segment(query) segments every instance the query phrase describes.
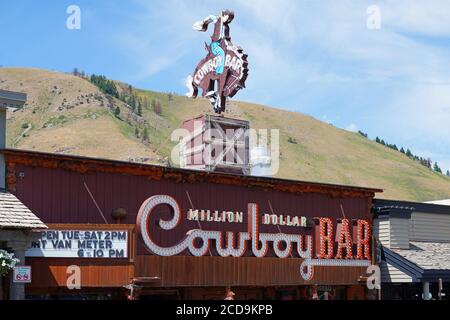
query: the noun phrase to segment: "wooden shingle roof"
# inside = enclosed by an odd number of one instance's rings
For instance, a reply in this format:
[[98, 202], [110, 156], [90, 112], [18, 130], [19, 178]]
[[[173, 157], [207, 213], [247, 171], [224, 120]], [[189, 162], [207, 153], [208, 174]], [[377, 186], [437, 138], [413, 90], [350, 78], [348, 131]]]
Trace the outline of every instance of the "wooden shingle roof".
[[446, 270], [450, 271], [450, 243], [442, 242], [428, 242], [410, 241], [410, 249], [390, 249], [393, 251], [412, 262], [421, 268], [425, 270], [430, 269], [442, 270]]
[[0, 229], [44, 229], [48, 227], [35, 215], [18, 199], [12, 194], [4, 191], [0, 191]]

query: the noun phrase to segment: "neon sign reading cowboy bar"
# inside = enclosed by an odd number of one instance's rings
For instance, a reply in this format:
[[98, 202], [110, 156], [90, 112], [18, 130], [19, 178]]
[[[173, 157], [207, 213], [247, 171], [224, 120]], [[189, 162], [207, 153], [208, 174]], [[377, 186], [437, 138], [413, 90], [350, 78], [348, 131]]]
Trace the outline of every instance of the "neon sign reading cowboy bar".
[[[360, 219], [355, 220], [356, 226], [356, 237], [353, 241], [353, 221], [343, 218], [336, 233], [338, 241], [335, 241], [335, 232], [332, 218], [325, 217], [315, 218], [318, 222], [317, 230], [315, 235], [318, 239], [313, 257], [313, 236], [308, 234], [289, 234], [281, 232], [277, 233], [264, 233], [259, 230], [261, 224], [274, 224], [276, 215], [263, 215], [260, 220], [258, 203], [248, 203], [247, 220], [247, 230], [243, 232], [219, 231], [196, 229], [189, 230], [177, 244], [169, 247], [163, 247], [153, 241], [149, 226], [149, 222], [155, 208], [160, 205], [168, 205], [173, 210], [173, 215], [170, 220], [158, 219], [157, 224], [162, 230], [167, 231], [173, 230], [180, 224], [182, 217], [180, 207], [175, 199], [167, 195], [156, 195], [147, 199], [141, 206], [137, 219], [138, 229], [148, 250], [155, 255], [166, 256], [172, 256], [180, 254], [186, 250], [191, 254], [198, 257], [210, 254], [214, 241], [217, 254], [223, 257], [242, 257], [247, 251], [247, 246], [254, 256], [261, 258], [266, 256], [271, 247], [275, 255], [280, 258], [294, 257], [303, 259], [300, 268], [300, 274], [304, 280], [312, 280], [314, 273], [314, 266], [332, 266], [365, 267], [370, 265], [370, 225], [368, 221]], [[186, 220], [197, 221], [244, 223], [243, 212], [198, 210], [189, 210], [186, 214]], [[305, 221], [306, 217], [297, 217], [296, 221]], [[298, 222], [298, 227], [304, 228], [306, 224]], [[283, 217], [279, 215], [279, 221], [283, 221]]]

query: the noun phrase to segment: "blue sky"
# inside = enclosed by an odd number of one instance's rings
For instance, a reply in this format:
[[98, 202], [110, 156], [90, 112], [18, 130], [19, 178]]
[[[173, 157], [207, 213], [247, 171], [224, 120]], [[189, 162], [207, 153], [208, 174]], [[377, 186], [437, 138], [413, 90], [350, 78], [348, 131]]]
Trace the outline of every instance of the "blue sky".
[[[0, 38], [2, 42], [0, 53], [0, 65], [43, 68], [61, 71], [69, 71], [77, 67], [89, 73], [103, 74], [145, 89], [185, 93], [184, 80], [204, 54], [203, 43], [209, 39], [209, 33], [194, 32], [191, 28], [193, 22], [225, 8], [233, 9], [237, 14], [231, 26], [233, 42], [242, 46], [249, 55], [250, 71], [246, 89], [236, 94], [236, 99], [264, 104], [308, 114], [339, 127], [367, 132], [371, 138], [379, 136], [390, 142], [409, 148], [418, 155], [430, 157], [446, 169], [450, 168], [450, 2], [445, 0], [416, 1], [412, 0], [355, 1], [243, 0], [214, 1], [198, 0], [183, 1], [177, 0], [155, 1], [132, 0], [60, 1], [41, 0], [37, 1], [2, 1], [0, 13]], [[81, 30], [66, 29], [67, 7], [74, 4], [81, 8]], [[378, 5], [381, 15], [381, 29], [367, 29], [367, 8], [371, 5]]]

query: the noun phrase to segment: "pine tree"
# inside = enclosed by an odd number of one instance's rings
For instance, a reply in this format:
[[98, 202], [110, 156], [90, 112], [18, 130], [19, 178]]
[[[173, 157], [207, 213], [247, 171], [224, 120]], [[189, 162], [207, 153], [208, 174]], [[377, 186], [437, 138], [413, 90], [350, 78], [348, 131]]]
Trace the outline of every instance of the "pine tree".
[[450, 177], [450, 171], [448, 170], [447, 169], [446, 175]]
[[366, 138], [368, 138], [368, 134], [363, 132], [364, 131], [358, 130], [358, 133], [362, 136]]
[[128, 100], [128, 104], [130, 105], [133, 110], [135, 110], [136, 106], [136, 101], [134, 95], [130, 95], [132, 96], [129, 96]]
[[405, 154], [405, 151], [403, 147], [401, 147], [400, 152], [404, 154]]
[[406, 152], [406, 154], [408, 157], [412, 157], [412, 153], [409, 148], [408, 148]]
[[120, 108], [117, 106], [114, 111], [114, 115], [117, 117], [119, 117], [120, 113]]
[[375, 142], [380, 143], [381, 142], [378, 136], [377, 136], [375, 140]]
[[153, 110], [157, 115], [161, 115], [162, 114], [162, 110], [161, 103], [159, 100], [156, 100], [154, 105]]
[[98, 76], [94, 74], [90, 76], [90, 81], [95, 85], [104, 93], [110, 95], [114, 97], [119, 98], [119, 94], [115, 84], [114, 81], [106, 79], [106, 77], [100, 75]]
[[143, 131], [142, 137], [143, 141], [149, 141], [149, 135], [147, 127], [145, 127]]
[[142, 106], [139, 104], [138, 106], [137, 113], [139, 116], [142, 116]]
[[433, 170], [438, 173], [442, 173], [442, 171], [437, 162], [435, 162], [434, 165]]

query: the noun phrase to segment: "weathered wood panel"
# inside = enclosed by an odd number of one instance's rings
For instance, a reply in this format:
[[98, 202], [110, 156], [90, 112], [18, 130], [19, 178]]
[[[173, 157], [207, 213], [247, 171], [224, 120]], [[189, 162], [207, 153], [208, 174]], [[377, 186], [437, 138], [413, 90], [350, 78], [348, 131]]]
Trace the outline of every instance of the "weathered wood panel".
[[272, 258], [253, 258], [243, 257], [239, 258], [206, 256], [201, 258], [185, 256], [167, 257], [137, 255], [135, 262], [135, 277], [159, 277], [160, 281], [154, 285], [160, 287], [205, 286], [269, 286], [315, 284], [330, 285], [343, 285], [358, 284], [359, 276], [365, 276], [365, 268], [355, 267], [314, 267], [314, 279], [307, 283], [300, 277], [299, 270], [302, 259], [290, 258], [286, 259]]
[[103, 259], [77, 259], [67, 258], [63, 259], [57, 258], [27, 258], [27, 264], [32, 266], [32, 283], [26, 286], [31, 289], [44, 288], [67, 287], [67, 278], [71, 275], [67, 273], [69, 266], [74, 265], [80, 267], [81, 275], [81, 288], [106, 287], [121, 287], [129, 283], [133, 277], [134, 273], [134, 265], [127, 261], [116, 261], [112, 258], [107, 261]]

